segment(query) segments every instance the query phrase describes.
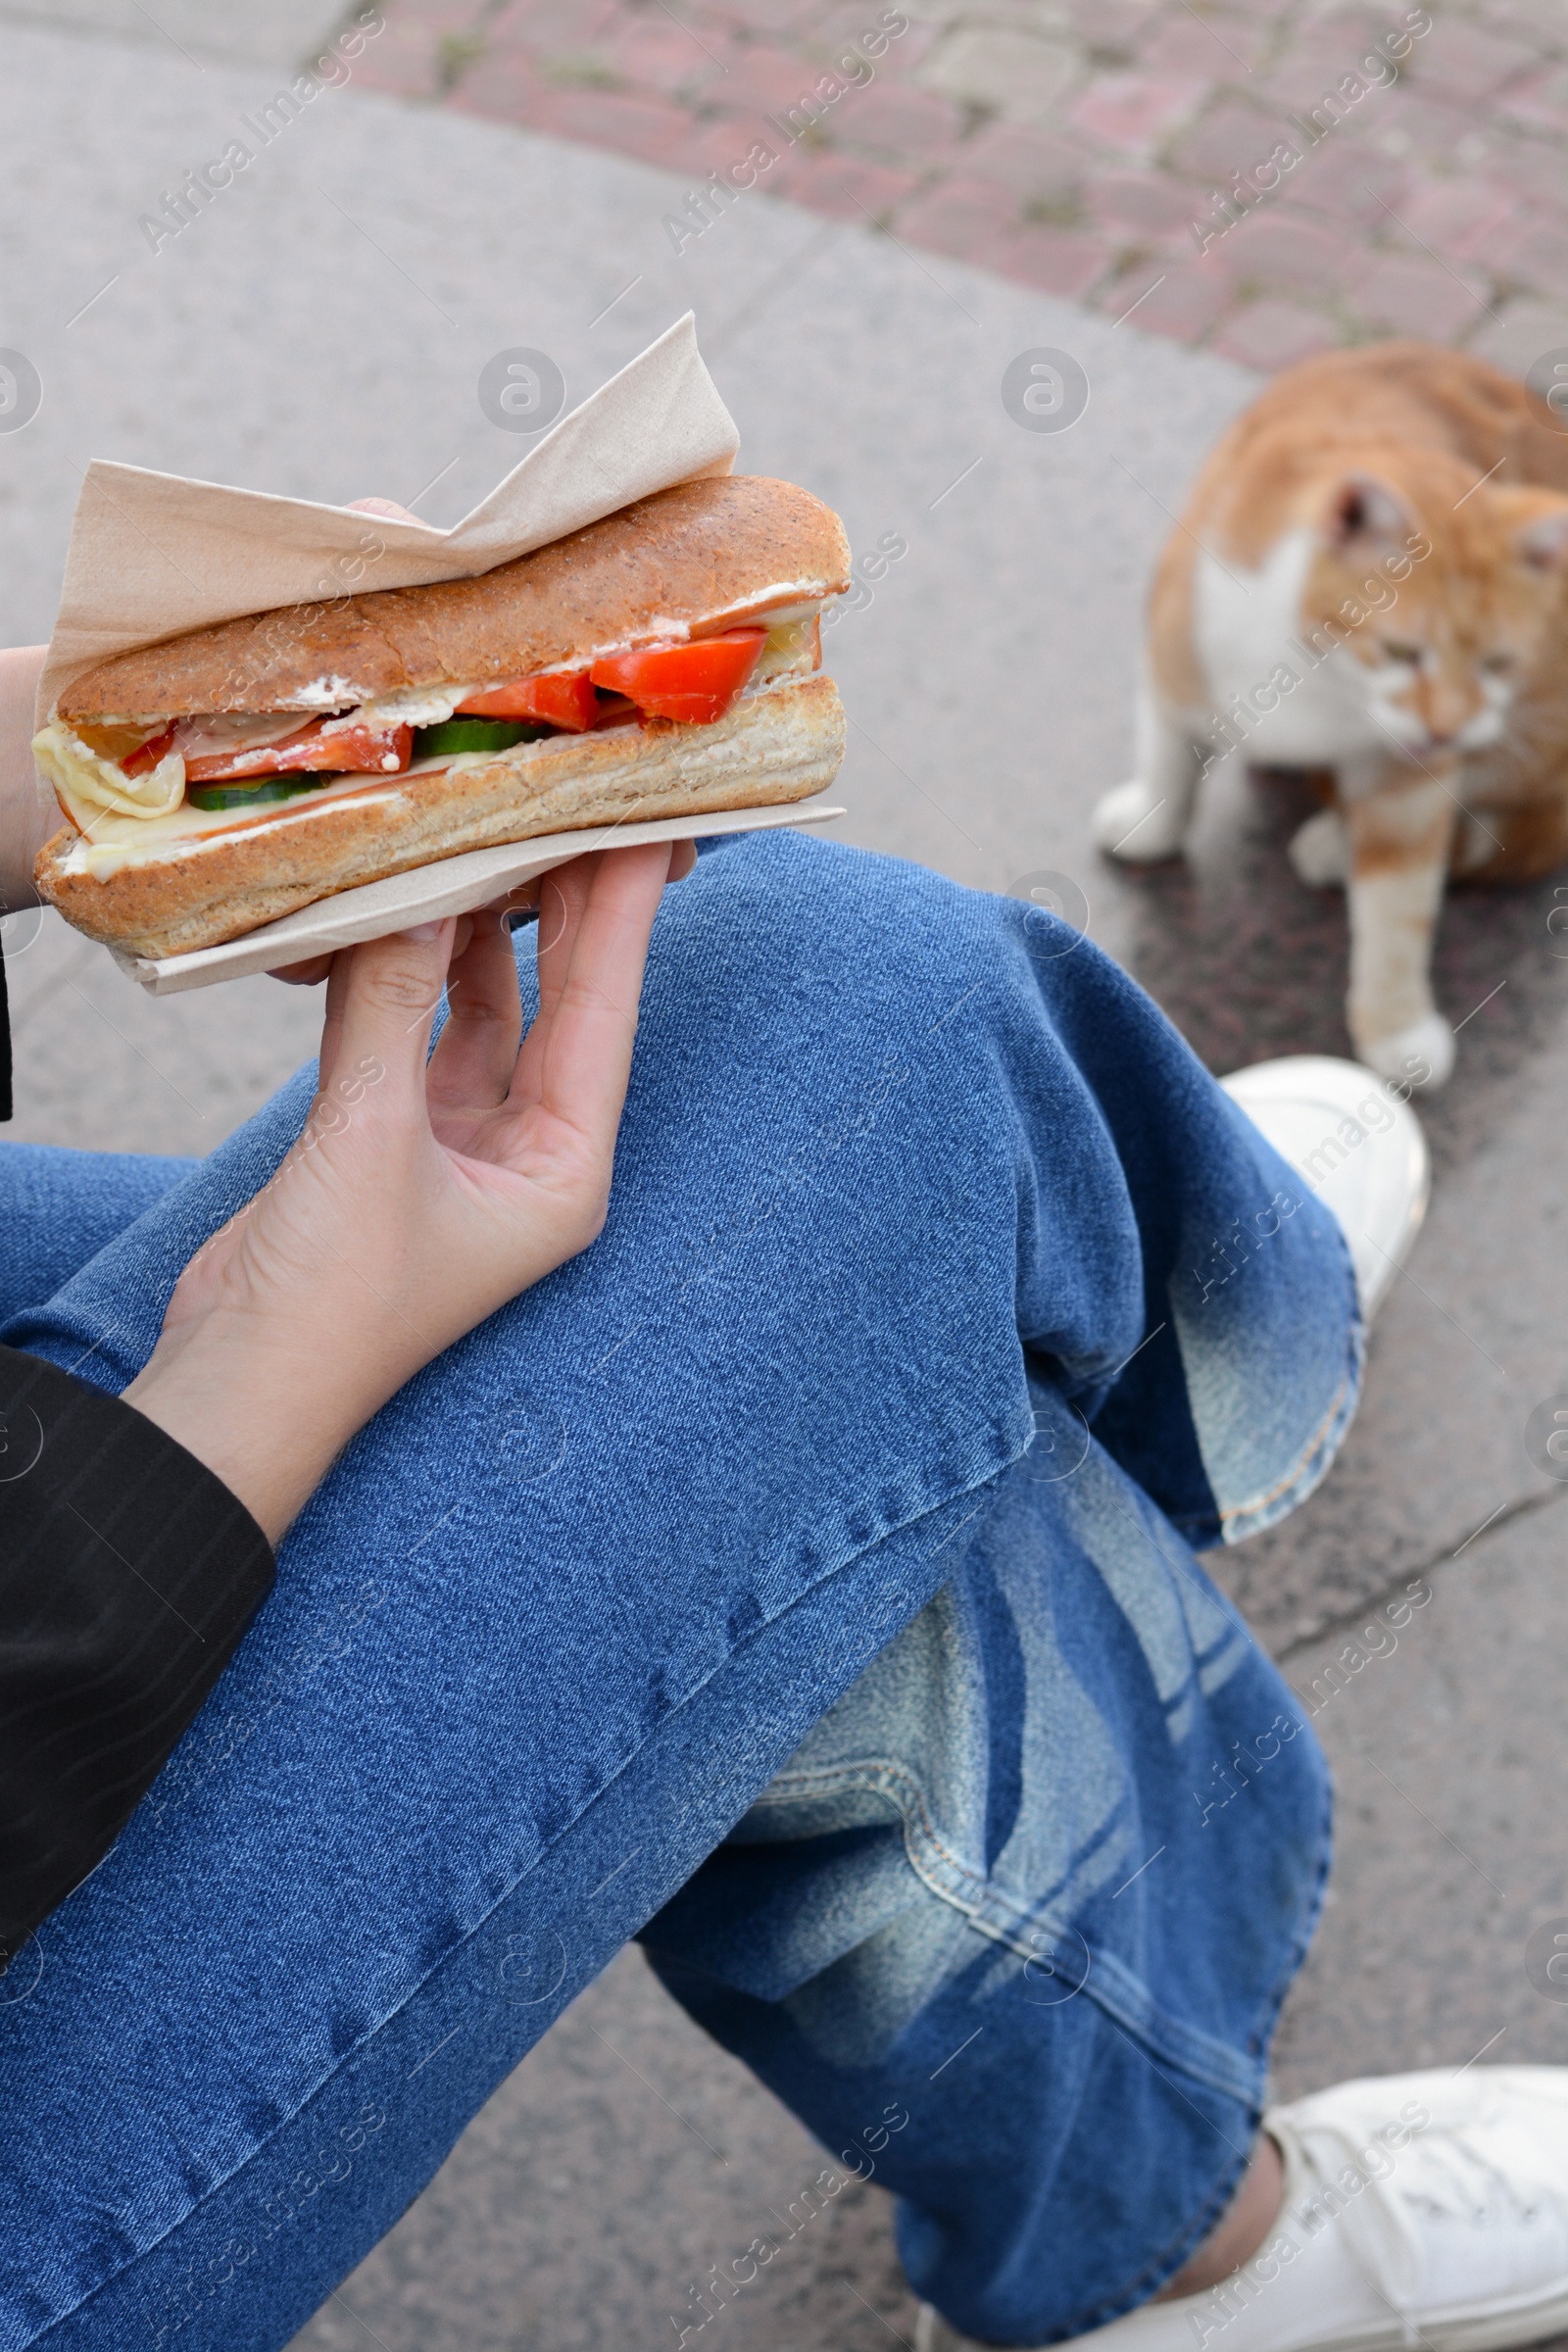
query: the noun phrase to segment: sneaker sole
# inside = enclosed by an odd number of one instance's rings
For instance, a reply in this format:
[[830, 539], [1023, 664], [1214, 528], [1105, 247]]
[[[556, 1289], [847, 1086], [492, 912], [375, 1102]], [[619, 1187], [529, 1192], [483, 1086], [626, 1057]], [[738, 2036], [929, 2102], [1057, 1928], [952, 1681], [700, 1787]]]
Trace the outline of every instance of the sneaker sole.
[[[1374, 2329], [1322, 2337], [1293, 2348], [1293, 2352], [1496, 2352], [1540, 2344], [1546, 2337], [1568, 2327], [1568, 2283], [1566, 2279], [1544, 2297], [1538, 2292], [1500, 2308], [1494, 2303], [1486, 2312], [1423, 2318], [1406, 2323], [1396, 2317]], [[1222, 2339], [1214, 2337], [1216, 2352]]]

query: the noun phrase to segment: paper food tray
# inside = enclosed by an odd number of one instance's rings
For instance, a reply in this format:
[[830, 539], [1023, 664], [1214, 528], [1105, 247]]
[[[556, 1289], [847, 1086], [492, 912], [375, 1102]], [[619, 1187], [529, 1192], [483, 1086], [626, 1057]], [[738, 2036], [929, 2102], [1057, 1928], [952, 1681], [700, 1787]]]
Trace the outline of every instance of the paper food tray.
[[819, 795], [792, 803], [700, 813], [554, 834], [459, 855], [424, 867], [336, 894], [234, 940], [179, 956], [153, 959], [111, 949], [122, 969], [157, 997], [258, 974], [287, 963], [385, 935], [388, 931], [473, 910], [580, 855], [593, 850], [820, 823], [845, 814], [845, 809]]

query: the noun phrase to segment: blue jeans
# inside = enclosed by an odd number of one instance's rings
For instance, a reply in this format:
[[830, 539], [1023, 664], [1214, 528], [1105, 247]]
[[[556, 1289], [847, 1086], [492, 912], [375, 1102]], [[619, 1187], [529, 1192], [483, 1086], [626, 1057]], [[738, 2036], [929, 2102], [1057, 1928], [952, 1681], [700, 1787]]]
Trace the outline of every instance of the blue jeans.
[[[278, 1581], [216, 1690], [112, 1852], [0, 1979], [0, 2349], [272, 2352], [419, 2192], [480, 2103], [627, 1938], [640, 1936], [670, 1992], [795, 2109], [824, 2145], [819, 2198], [859, 2173], [894, 2190], [911, 2283], [979, 2337], [1025, 2344], [1080, 2332], [1148, 2298], [1187, 2258], [1232, 2196], [1255, 2129], [1272, 2020], [1311, 1931], [1327, 1857], [1327, 1776], [1293, 1698], [1190, 1549], [1271, 1524], [1320, 1478], [1352, 1411], [1361, 1345], [1344, 1241], [1132, 981], [1052, 916], [789, 832], [722, 844], [660, 911], [609, 1223], [600, 1241], [416, 1377], [344, 1452], [281, 1548]], [[178, 1269], [279, 1162], [312, 1100], [308, 1069], [205, 1162], [160, 1163], [0, 1146], [10, 1341], [117, 1390], [144, 1363]], [[684, 2317], [689, 2344], [760, 2260], [755, 2248]]]

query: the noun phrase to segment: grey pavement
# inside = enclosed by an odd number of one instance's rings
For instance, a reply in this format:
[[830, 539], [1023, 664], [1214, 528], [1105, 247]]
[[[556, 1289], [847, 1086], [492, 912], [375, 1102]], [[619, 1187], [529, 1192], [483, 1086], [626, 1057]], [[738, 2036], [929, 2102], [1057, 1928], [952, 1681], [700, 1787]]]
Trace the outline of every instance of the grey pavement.
[[1568, 1986], [1550, 1984], [1531, 1942], [1545, 1924], [1568, 1931], [1560, 1790], [1568, 1774], [1568, 1715], [1562, 1705], [1563, 1659], [1568, 1650], [1567, 1517], [1560, 1487], [1542, 1504], [1399, 1592], [1432, 1595], [1390, 1625], [1388, 1609], [1287, 1655], [1285, 1669], [1327, 1747], [1336, 1776], [1340, 1851], [1322, 1930], [1290, 2001], [1273, 2062], [1281, 2095], [1292, 2096], [1328, 2081], [1407, 2067], [1568, 2062]]
[[172, 51], [201, 68], [210, 60], [293, 71], [303, 61], [319, 54], [352, 11], [339, 0], [268, 0], [261, 8], [245, 0], [157, 0], [153, 10], [137, 0], [8, 0], [0, 15], [5, 21], [114, 38], [149, 47], [167, 59]]
[[[1152, 558], [1199, 456], [1252, 386], [1245, 372], [862, 229], [747, 198], [676, 258], [661, 224], [681, 185], [606, 154], [343, 89], [323, 92], [215, 204], [155, 256], [137, 217], [268, 100], [333, 13], [81, 0], [50, 10], [0, 8], [0, 146], [10, 188], [0, 341], [30, 356], [45, 386], [35, 420], [0, 438], [0, 623], [13, 643], [47, 635], [78, 471], [93, 455], [337, 501], [377, 490], [451, 522], [514, 461], [522, 445], [482, 416], [474, 383], [493, 352], [520, 344], [551, 352], [578, 399], [687, 307], [743, 434], [742, 466], [801, 479], [842, 510], [858, 550], [892, 532], [908, 547], [827, 638], [853, 723], [844, 836], [992, 889], [1051, 869], [1083, 892], [1092, 935], [1131, 966], [1217, 1069], [1281, 1050], [1342, 1051], [1343, 910], [1288, 874], [1289, 794], [1222, 774], [1190, 865], [1141, 877], [1107, 871], [1087, 846], [1094, 798], [1127, 771], [1140, 598]], [[1430, 1225], [1374, 1336], [1366, 1405], [1332, 1479], [1295, 1519], [1217, 1567], [1302, 1689], [1310, 1689], [1320, 1636], [1423, 1574], [1435, 1592], [1390, 1655], [1351, 1675], [1319, 1718], [1342, 1780], [1342, 1861], [1323, 1937], [1288, 2014], [1278, 2064], [1287, 2089], [1402, 2063], [1460, 2063], [1503, 2028], [1493, 2054], [1558, 2055], [1562, 2019], [1522, 1977], [1524, 1936], [1561, 1897], [1563, 1518], [1522, 1442], [1531, 1407], [1568, 1386], [1560, 1127], [1568, 1034], [1551, 887], [1453, 898], [1439, 957], [1439, 996], [1463, 1027], [1458, 1077], [1427, 1114], [1440, 1179]], [[661, 2341], [708, 2264], [745, 2247], [811, 2176], [815, 2153], [794, 2120], [684, 2023], [630, 1953], [587, 1993], [475, 2121], [432, 2187], [297, 2341], [302, 2352], [381, 2342], [392, 2352], [537, 2352]], [[208, 1150], [314, 1047], [317, 1001], [258, 980], [155, 1004], [51, 915], [7, 922], [18, 1034], [20, 1140], [183, 1152]], [[735, 2342], [760, 2352], [858, 2351], [911, 2330], [879, 2190], [848, 2192], [731, 2314]], [[1091, 398], [1070, 431], [1026, 432], [1002, 405], [1007, 363], [1042, 346], [1076, 356]]]

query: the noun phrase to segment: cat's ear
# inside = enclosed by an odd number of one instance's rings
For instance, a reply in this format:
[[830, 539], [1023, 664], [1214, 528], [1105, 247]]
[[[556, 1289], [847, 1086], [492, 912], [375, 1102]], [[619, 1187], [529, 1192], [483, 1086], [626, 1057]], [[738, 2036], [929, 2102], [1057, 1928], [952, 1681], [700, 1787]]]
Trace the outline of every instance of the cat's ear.
[[1398, 495], [1378, 478], [1357, 472], [1344, 477], [1333, 489], [1328, 502], [1327, 526], [1331, 541], [1340, 546], [1361, 548], [1402, 546], [1418, 523]]
[[1539, 572], [1549, 572], [1563, 568], [1568, 562], [1568, 501], [1555, 501], [1530, 519], [1517, 534], [1515, 543], [1518, 554], [1528, 567]]

